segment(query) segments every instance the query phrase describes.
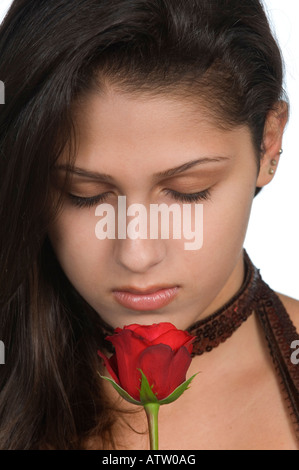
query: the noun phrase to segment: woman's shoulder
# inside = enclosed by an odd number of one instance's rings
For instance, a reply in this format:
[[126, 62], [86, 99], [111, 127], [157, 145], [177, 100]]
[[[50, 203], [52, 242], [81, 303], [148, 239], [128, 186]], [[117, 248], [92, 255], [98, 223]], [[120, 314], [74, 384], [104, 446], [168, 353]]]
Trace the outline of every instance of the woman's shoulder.
[[277, 292], [276, 293], [284, 306], [292, 321], [298, 333], [299, 333], [299, 300], [297, 300], [293, 298]]

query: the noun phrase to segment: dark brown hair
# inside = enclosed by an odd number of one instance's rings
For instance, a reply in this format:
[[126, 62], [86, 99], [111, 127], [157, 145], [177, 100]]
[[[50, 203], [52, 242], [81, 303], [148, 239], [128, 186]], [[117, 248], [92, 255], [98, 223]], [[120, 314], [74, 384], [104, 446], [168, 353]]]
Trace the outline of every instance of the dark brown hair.
[[0, 122], [0, 339], [5, 343], [6, 365], [0, 365], [0, 449], [78, 449], [84, 447], [84, 438], [99, 434], [103, 447], [113, 445], [113, 412], [102, 393], [97, 371], [98, 364], [97, 349], [104, 346], [104, 326], [98, 314], [82, 299], [69, 282], [56, 259], [47, 236], [48, 227], [58, 209], [51, 200], [52, 170], [60, 154], [74, 134], [72, 118], [72, 106], [78, 98], [94, 88], [102, 90], [106, 80], [127, 93], [171, 94], [200, 100], [210, 117], [220, 126], [228, 128], [246, 124], [251, 131], [258, 161], [262, 147], [264, 126], [267, 115], [282, 97], [282, 63], [279, 49], [272, 35], [261, 2], [256, 0], [84, 0], [15, 0], [0, 28], [0, 78], [5, 84], [6, 104], [1, 107]]

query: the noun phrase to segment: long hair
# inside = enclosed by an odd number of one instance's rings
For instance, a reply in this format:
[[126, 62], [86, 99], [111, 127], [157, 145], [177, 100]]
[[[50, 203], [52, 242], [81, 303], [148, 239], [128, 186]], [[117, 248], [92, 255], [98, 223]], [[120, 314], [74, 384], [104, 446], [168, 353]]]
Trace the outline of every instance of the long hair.
[[107, 82], [130, 94], [171, 95], [199, 101], [216, 124], [225, 128], [246, 124], [251, 131], [258, 163], [262, 148], [264, 125], [268, 113], [283, 96], [282, 82], [283, 72], [281, 56], [260, 1], [217, 0], [31, 0], [15, 0], [0, 28], [0, 78], [5, 84], [5, 105], [1, 105], [0, 124], [0, 338], [5, 344], [6, 364], [0, 366], [0, 449], [80, 449], [89, 436], [100, 436], [103, 448], [113, 446], [113, 426], [116, 416], [103, 394], [97, 372], [97, 348], [104, 348], [105, 327], [99, 315], [80, 296], [69, 282], [56, 259], [47, 235], [49, 225], [59, 210], [60, 200], [53, 197], [53, 169], [58, 158], [68, 146], [70, 166], [76, 155], [76, 138], [72, 116], [73, 105], [92, 90], [104, 91]]

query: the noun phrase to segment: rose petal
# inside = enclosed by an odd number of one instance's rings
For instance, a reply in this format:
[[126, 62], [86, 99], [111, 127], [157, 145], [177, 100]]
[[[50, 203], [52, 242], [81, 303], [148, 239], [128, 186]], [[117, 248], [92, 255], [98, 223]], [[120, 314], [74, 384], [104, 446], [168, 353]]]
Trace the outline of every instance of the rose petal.
[[115, 357], [113, 356], [109, 359], [99, 350], [98, 349], [98, 354], [104, 361], [106, 367], [109, 373], [115, 382], [120, 385], [120, 384], [117, 372], [117, 365], [115, 359]]
[[154, 345], [147, 348], [140, 354], [138, 366], [146, 376], [151, 387], [153, 384], [153, 391], [157, 396], [160, 399], [167, 397], [169, 388], [168, 381], [168, 371], [174, 356], [172, 349], [168, 345], [160, 344], [158, 345]]
[[167, 332], [172, 331], [178, 331], [175, 326], [170, 323], [165, 322], [163, 323], [148, 325], [132, 325], [134, 329], [133, 331], [137, 334], [151, 342], [155, 341], [155, 339]]
[[116, 334], [122, 332], [123, 329], [118, 327], [114, 329], [114, 334]]
[[186, 380], [186, 374], [191, 362], [191, 357], [188, 351], [185, 347], [180, 348], [175, 354], [168, 345], [159, 344], [150, 347], [144, 350], [139, 359], [139, 366], [146, 376], [150, 385], [153, 385], [153, 392], [157, 394], [157, 399], [162, 399], [167, 397], [182, 383]]
[[184, 346], [178, 350], [173, 359], [168, 370], [168, 376], [169, 392], [167, 396], [171, 393], [182, 383], [186, 380], [186, 374], [189, 367], [191, 363], [192, 358], [188, 351]]
[[[192, 343], [195, 338], [188, 333], [184, 331], [180, 330], [169, 330], [169, 331], [163, 334], [162, 334], [153, 341], [151, 342], [154, 344], [160, 344], [160, 343], [169, 345], [174, 351], [177, 351], [180, 347], [185, 346], [189, 351], [189, 347]], [[190, 354], [192, 350], [192, 346], [191, 349]]]
[[111, 341], [115, 348], [115, 353], [117, 364], [119, 382], [120, 386], [134, 398], [139, 400], [140, 378], [140, 373], [138, 369], [137, 363], [139, 356], [144, 349], [149, 346], [130, 330], [122, 330], [121, 332], [110, 337], [106, 338]]

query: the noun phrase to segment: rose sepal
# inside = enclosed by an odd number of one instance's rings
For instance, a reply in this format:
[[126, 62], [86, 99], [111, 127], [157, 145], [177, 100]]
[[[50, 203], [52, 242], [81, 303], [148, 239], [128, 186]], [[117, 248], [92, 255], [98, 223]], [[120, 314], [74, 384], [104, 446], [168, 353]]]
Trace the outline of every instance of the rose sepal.
[[104, 376], [103, 376], [99, 374], [101, 378], [105, 379], [106, 380], [111, 383], [111, 384], [114, 388], [121, 396], [123, 398], [127, 401], [133, 404], [141, 406], [142, 404], [141, 402], [136, 400], [132, 397], [119, 385], [112, 379], [108, 377]]
[[178, 386], [169, 396], [164, 399], [158, 401], [159, 404], [162, 405], [171, 403], [178, 399], [184, 392], [184, 391], [188, 389], [191, 382], [198, 373], [196, 373], [187, 380]]
[[160, 402], [157, 398], [157, 397], [152, 390], [152, 386], [150, 386], [147, 378], [141, 369], [137, 369], [140, 371], [141, 375], [141, 381], [140, 396], [140, 400], [142, 404], [142, 405], [153, 404], [160, 404]]
[[153, 392], [151, 387], [144, 373], [139, 369], [142, 377], [141, 381], [140, 398], [140, 402], [132, 397], [118, 384], [112, 379], [108, 377], [100, 375], [100, 377], [106, 380], [111, 383], [114, 388], [124, 399], [130, 403], [137, 405], [142, 406], [152, 403], [153, 404], [162, 405], [171, 403], [178, 399], [184, 392], [184, 391], [188, 389], [191, 382], [198, 373], [197, 373], [192, 376], [187, 380], [181, 384], [167, 397], [159, 401], [156, 396]]

